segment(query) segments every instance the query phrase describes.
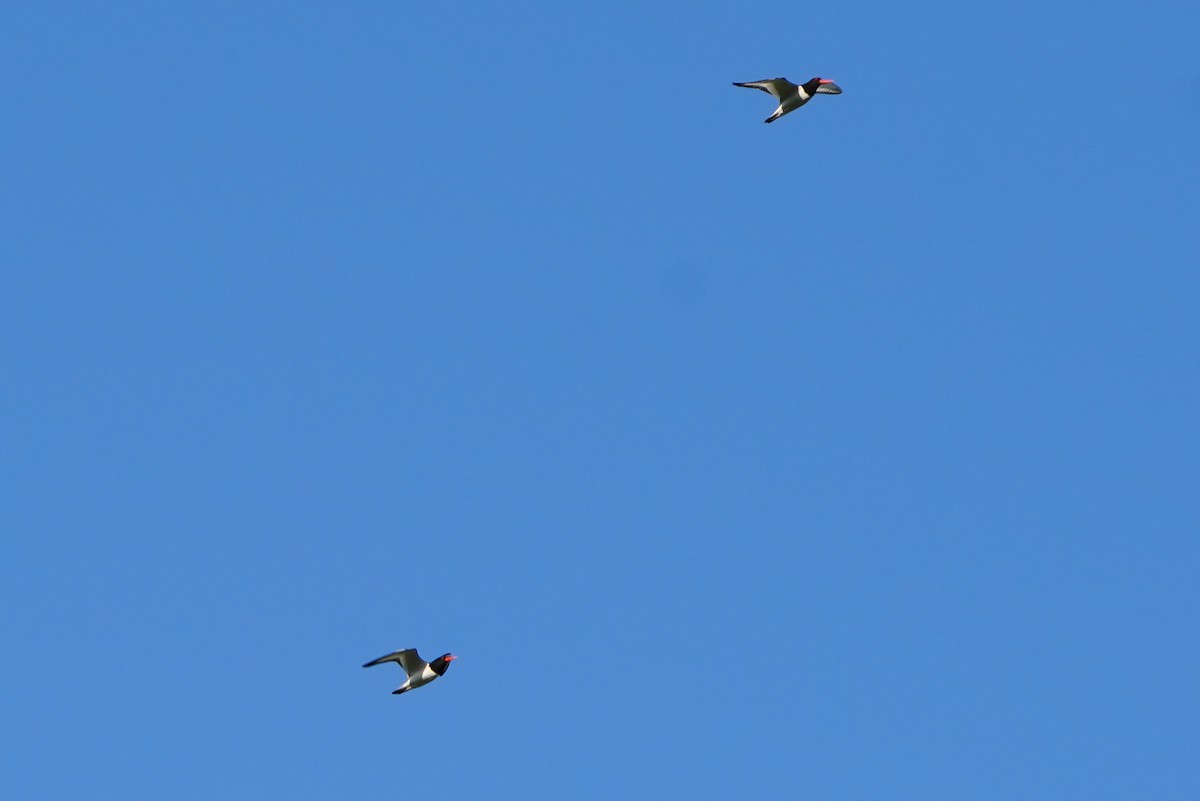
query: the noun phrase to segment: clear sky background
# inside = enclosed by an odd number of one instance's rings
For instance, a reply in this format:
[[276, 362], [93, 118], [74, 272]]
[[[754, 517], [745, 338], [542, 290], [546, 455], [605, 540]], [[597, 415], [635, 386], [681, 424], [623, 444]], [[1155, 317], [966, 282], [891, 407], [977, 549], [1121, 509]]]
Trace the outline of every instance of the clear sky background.
[[[518, 2], [10, 3], [0, 33], [3, 90], [2, 479], [0, 795], [24, 799], [405, 798], [478, 799], [1195, 799], [1200, 791], [1199, 643], [1200, 329], [1200, 6], [1193, 2], [826, 3]], [[830, 76], [844, 88], [767, 127], [772, 98], [730, 82]], [[405, 646], [460, 656], [442, 681], [398, 698], [399, 669], [359, 665]]]

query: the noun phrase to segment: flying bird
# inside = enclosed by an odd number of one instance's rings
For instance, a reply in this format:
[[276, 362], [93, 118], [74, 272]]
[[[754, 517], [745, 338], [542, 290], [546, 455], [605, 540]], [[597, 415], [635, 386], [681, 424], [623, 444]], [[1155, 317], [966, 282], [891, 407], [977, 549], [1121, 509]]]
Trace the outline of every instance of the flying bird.
[[756, 88], [771, 94], [779, 100], [779, 106], [764, 122], [769, 123], [807, 103], [816, 94], [842, 94], [841, 88], [831, 80], [818, 77], [814, 77], [802, 85], [797, 85], [784, 78], [767, 79], [759, 81], [742, 83], [734, 82], [733, 86]]
[[388, 654], [363, 665], [364, 668], [388, 662], [395, 662], [407, 673], [407, 680], [392, 694], [401, 694], [429, 683], [446, 673], [450, 662], [458, 657], [449, 653], [443, 655], [428, 663], [421, 659], [416, 649], [410, 648]]

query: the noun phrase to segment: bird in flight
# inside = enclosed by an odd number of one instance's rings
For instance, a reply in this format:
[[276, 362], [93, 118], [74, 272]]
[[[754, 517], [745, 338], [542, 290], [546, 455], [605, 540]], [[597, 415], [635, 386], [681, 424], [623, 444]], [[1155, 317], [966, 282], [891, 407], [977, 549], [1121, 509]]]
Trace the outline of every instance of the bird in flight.
[[388, 662], [395, 662], [407, 673], [407, 680], [392, 694], [401, 694], [429, 683], [446, 673], [450, 662], [457, 658], [454, 654], [447, 653], [427, 663], [419, 655], [416, 649], [411, 648], [396, 651], [364, 664], [365, 668]]
[[840, 94], [843, 90], [830, 79], [815, 77], [800, 86], [784, 78], [777, 78], [743, 83], [733, 82], [734, 86], [754, 88], [767, 92], [779, 100], [779, 106], [764, 122], [769, 123], [807, 103], [816, 94]]

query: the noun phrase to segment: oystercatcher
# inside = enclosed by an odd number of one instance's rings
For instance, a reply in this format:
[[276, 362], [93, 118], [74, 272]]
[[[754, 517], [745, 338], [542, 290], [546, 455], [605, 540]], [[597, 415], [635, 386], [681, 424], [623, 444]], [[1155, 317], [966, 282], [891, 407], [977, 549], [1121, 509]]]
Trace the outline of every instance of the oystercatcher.
[[395, 662], [407, 673], [407, 680], [392, 694], [400, 694], [422, 686], [445, 674], [450, 662], [458, 657], [448, 653], [443, 655], [428, 663], [421, 659], [416, 649], [410, 648], [388, 654], [363, 665], [364, 668], [388, 662]]
[[745, 83], [734, 82], [733, 86], [756, 88], [771, 94], [779, 100], [779, 106], [764, 122], [769, 123], [807, 103], [816, 94], [841, 94], [841, 89], [833, 80], [815, 77], [800, 86], [784, 78], [777, 78]]

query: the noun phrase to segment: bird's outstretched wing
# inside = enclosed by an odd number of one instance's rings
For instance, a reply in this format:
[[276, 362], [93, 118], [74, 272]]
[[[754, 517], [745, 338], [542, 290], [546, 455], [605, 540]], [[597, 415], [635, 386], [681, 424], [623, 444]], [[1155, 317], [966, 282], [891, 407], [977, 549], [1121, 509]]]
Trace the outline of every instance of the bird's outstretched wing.
[[420, 657], [416, 649], [411, 648], [397, 651], [374, 660], [363, 665], [364, 668], [388, 662], [396, 662], [410, 676], [421, 671], [426, 663]]
[[772, 95], [781, 100], [785, 97], [797, 91], [797, 85], [784, 78], [775, 78], [758, 81], [741, 83], [734, 82], [734, 86], [753, 88], [759, 89]]

